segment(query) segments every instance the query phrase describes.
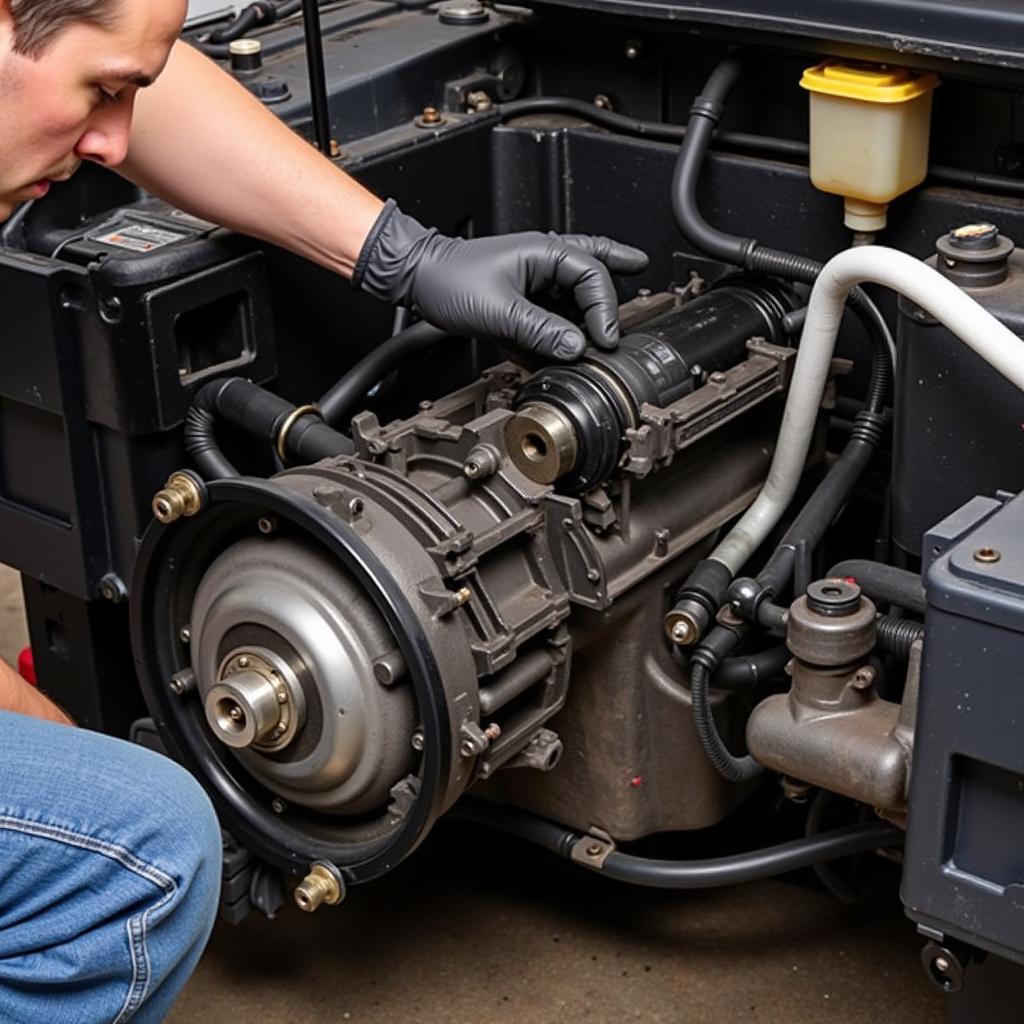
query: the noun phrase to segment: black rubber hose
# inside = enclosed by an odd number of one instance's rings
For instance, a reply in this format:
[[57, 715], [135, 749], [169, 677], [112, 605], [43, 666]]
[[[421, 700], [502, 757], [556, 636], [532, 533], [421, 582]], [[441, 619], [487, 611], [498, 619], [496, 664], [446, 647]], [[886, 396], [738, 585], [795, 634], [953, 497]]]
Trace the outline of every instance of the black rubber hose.
[[[229, 423], [262, 442], [275, 444], [286, 421], [296, 413], [296, 406], [243, 378], [234, 377], [215, 380], [200, 388], [185, 419], [184, 436], [186, 450], [195, 462], [203, 478], [208, 480], [240, 476], [239, 472], [223, 454], [216, 441], [214, 430], [219, 419]], [[308, 463], [339, 455], [349, 454], [354, 450], [351, 440], [324, 423], [319, 415], [311, 411], [295, 418], [286, 433], [286, 454], [295, 462]]]
[[713, 677], [713, 685], [718, 688], [731, 689], [754, 685], [776, 678], [782, 673], [792, 656], [787, 647], [783, 644], [752, 655], [727, 657], [722, 662]]
[[203, 394], [205, 388], [200, 390], [186, 415], [184, 423], [184, 445], [187, 453], [192, 459], [204, 480], [211, 480], [238, 477], [240, 473], [221, 451], [215, 437], [216, 417], [212, 410], [212, 397], [210, 393]]
[[353, 412], [355, 407], [377, 383], [398, 367], [409, 357], [422, 352], [450, 336], [425, 322], [419, 322], [395, 335], [372, 350], [323, 395], [317, 404], [326, 423], [337, 425]]
[[927, 607], [925, 592], [921, 577], [917, 574], [882, 563], [866, 560], [854, 559], [842, 561], [831, 567], [827, 575], [831, 577], [852, 577], [870, 598], [908, 609], [920, 615], [924, 615]]
[[695, 728], [702, 748], [717, 773], [730, 782], [746, 782], [763, 774], [764, 768], [750, 754], [738, 758], [728, 750], [717, 730], [709, 698], [710, 670], [700, 659], [702, 651], [699, 647], [690, 660], [690, 687]]
[[774, 596], [782, 596], [791, 582], [798, 549], [801, 544], [812, 550], [816, 548], [872, 459], [880, 441], [885, 421], [882, 414], [865, 410], [857, 416], [852, 434], [839, 457], [799, 512], [765, 566], [756, 578], [760, 587]]
[[229, 23], [210, 32], [209, 37], [209, 44], [225, 44], [243, 37], [255, 27], [260, 24], [273, 24], [280, 15], [278, 8], [269, 0], [258, 0], [246, 7]]
[[821, 863], [880, 848], [903, 845], [905, 834], [901, 829], [882, 821], [853, 825], [761, 849], [724, 857], [687, 861], [665, 861], [638, 857], [616, 851], [608, 856], [601, 871], [604, 875], [627, 883], [662, 889], [705, 889], [761, 880]]
[[[655, 888], [680, 890], [712, 888], [761, 880], [826, 861], [843, 858], [875, 849], [902, 845], [905, 833], [897, 827], [878, 821], [858, 824], [764, 848], [727, 856], [695, 860], [666, 860], [636, 856], [615, 850], [593, 868], [597, 873], [625, 883]], [[576, 832], [533, 815], [480, 801], [462, 801], [449, 813], [450, 817], [488, 826], [524, 839], [566, 859], [571, 859], [573, 847], [584, 837]]]

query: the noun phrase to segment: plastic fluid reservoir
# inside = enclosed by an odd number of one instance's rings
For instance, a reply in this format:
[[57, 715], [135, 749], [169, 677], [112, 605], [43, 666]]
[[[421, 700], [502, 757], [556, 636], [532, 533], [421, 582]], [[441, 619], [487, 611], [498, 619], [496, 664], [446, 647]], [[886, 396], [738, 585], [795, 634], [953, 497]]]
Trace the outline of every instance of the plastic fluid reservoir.
[[810, 177], [818, 189], [845, 197], [845, 225], [857, 232], [875, 232], [885, 227], [888, 203], [926, 178], [932, 92], [939, 82], [936, 75], [898, 67], [851, 62], [828, 61], [804, 71], [800, 85], [810, 92]]

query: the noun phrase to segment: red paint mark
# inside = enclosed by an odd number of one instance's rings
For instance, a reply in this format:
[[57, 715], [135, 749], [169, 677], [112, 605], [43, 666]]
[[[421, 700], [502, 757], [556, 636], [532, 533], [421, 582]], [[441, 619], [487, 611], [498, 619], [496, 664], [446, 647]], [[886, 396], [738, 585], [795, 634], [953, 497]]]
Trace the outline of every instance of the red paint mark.
[[37, 681], [34, 664], [33, 654], [30, 647], [26, 647], [19, 653], [18, 662], [18, 672], [29, 684], [36, 685]]
[[634, 776], [630, 781], [630, 785], [634, 788], [640, 787], [643, 783], [643, 776]]
[[852, 576], [844, 577], [845, 582], [851, 585], [857, 585], [858, 582], [856, 578]]

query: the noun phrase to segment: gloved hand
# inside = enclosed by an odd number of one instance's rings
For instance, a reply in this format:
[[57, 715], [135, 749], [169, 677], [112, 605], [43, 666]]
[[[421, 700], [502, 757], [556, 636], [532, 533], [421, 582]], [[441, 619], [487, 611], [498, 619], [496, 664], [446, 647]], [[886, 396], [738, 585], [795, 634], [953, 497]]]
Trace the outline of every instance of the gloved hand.
[[566, 319], [534, 305], [527, 296], [554, 289], [571, 291], [584, 316], [587, 331], [594, 344], [610, 350], [618, 343], [618, 300], [608, 271], [635, 273], [647, 267], [648, 257], [640, 250], [600, 237], [529, 232], [467, 240], [443, 236], [435, 229], [428, 229], [400, 211], [392, 200], [388, 202], [366, 239], [353, 276], [353, 285], [385, 301], [409, 307], [434, 326], [456, 334], [507, 340], [553, 359], [571, 360], [581, 355], [587, 343], [580, 329]]

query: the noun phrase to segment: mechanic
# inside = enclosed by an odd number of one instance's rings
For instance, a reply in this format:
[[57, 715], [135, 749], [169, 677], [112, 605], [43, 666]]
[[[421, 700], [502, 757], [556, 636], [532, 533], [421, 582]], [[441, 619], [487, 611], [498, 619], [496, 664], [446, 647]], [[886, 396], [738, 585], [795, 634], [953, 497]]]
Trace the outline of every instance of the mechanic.
[[[530, 233], [470, 240], [446, 238], [371, 194], [292, 132], [225, 72], [178, 38], [187, 10], [186, 0], [0, 0], [0, 222], [20, 203], [43, 196], [87, 159], [115, 169], [149, 191], [194, 214], [288, 249], [336, 272], [376, 298], [407, 307], [447, 332], [506, 340], [556, 359], [575, 359], [587, 343], [578, 326], [531, 303], [529, 295], [554, 289], [573, 294], [593, 343], [610, 349], [618, 342], [617, 302], [609, 271], [636, 272], [647, 266], [645, 254], [607, 239]], [[64, 1024], [161, 1020], [197, 961], [209, 935], [218, 901], [222, 841], [212, 807], [199, 785], [177, 764], [141, 748], [74, 727], [64, 713], [0, 662], [0, 1021], [51, 1020]]]

